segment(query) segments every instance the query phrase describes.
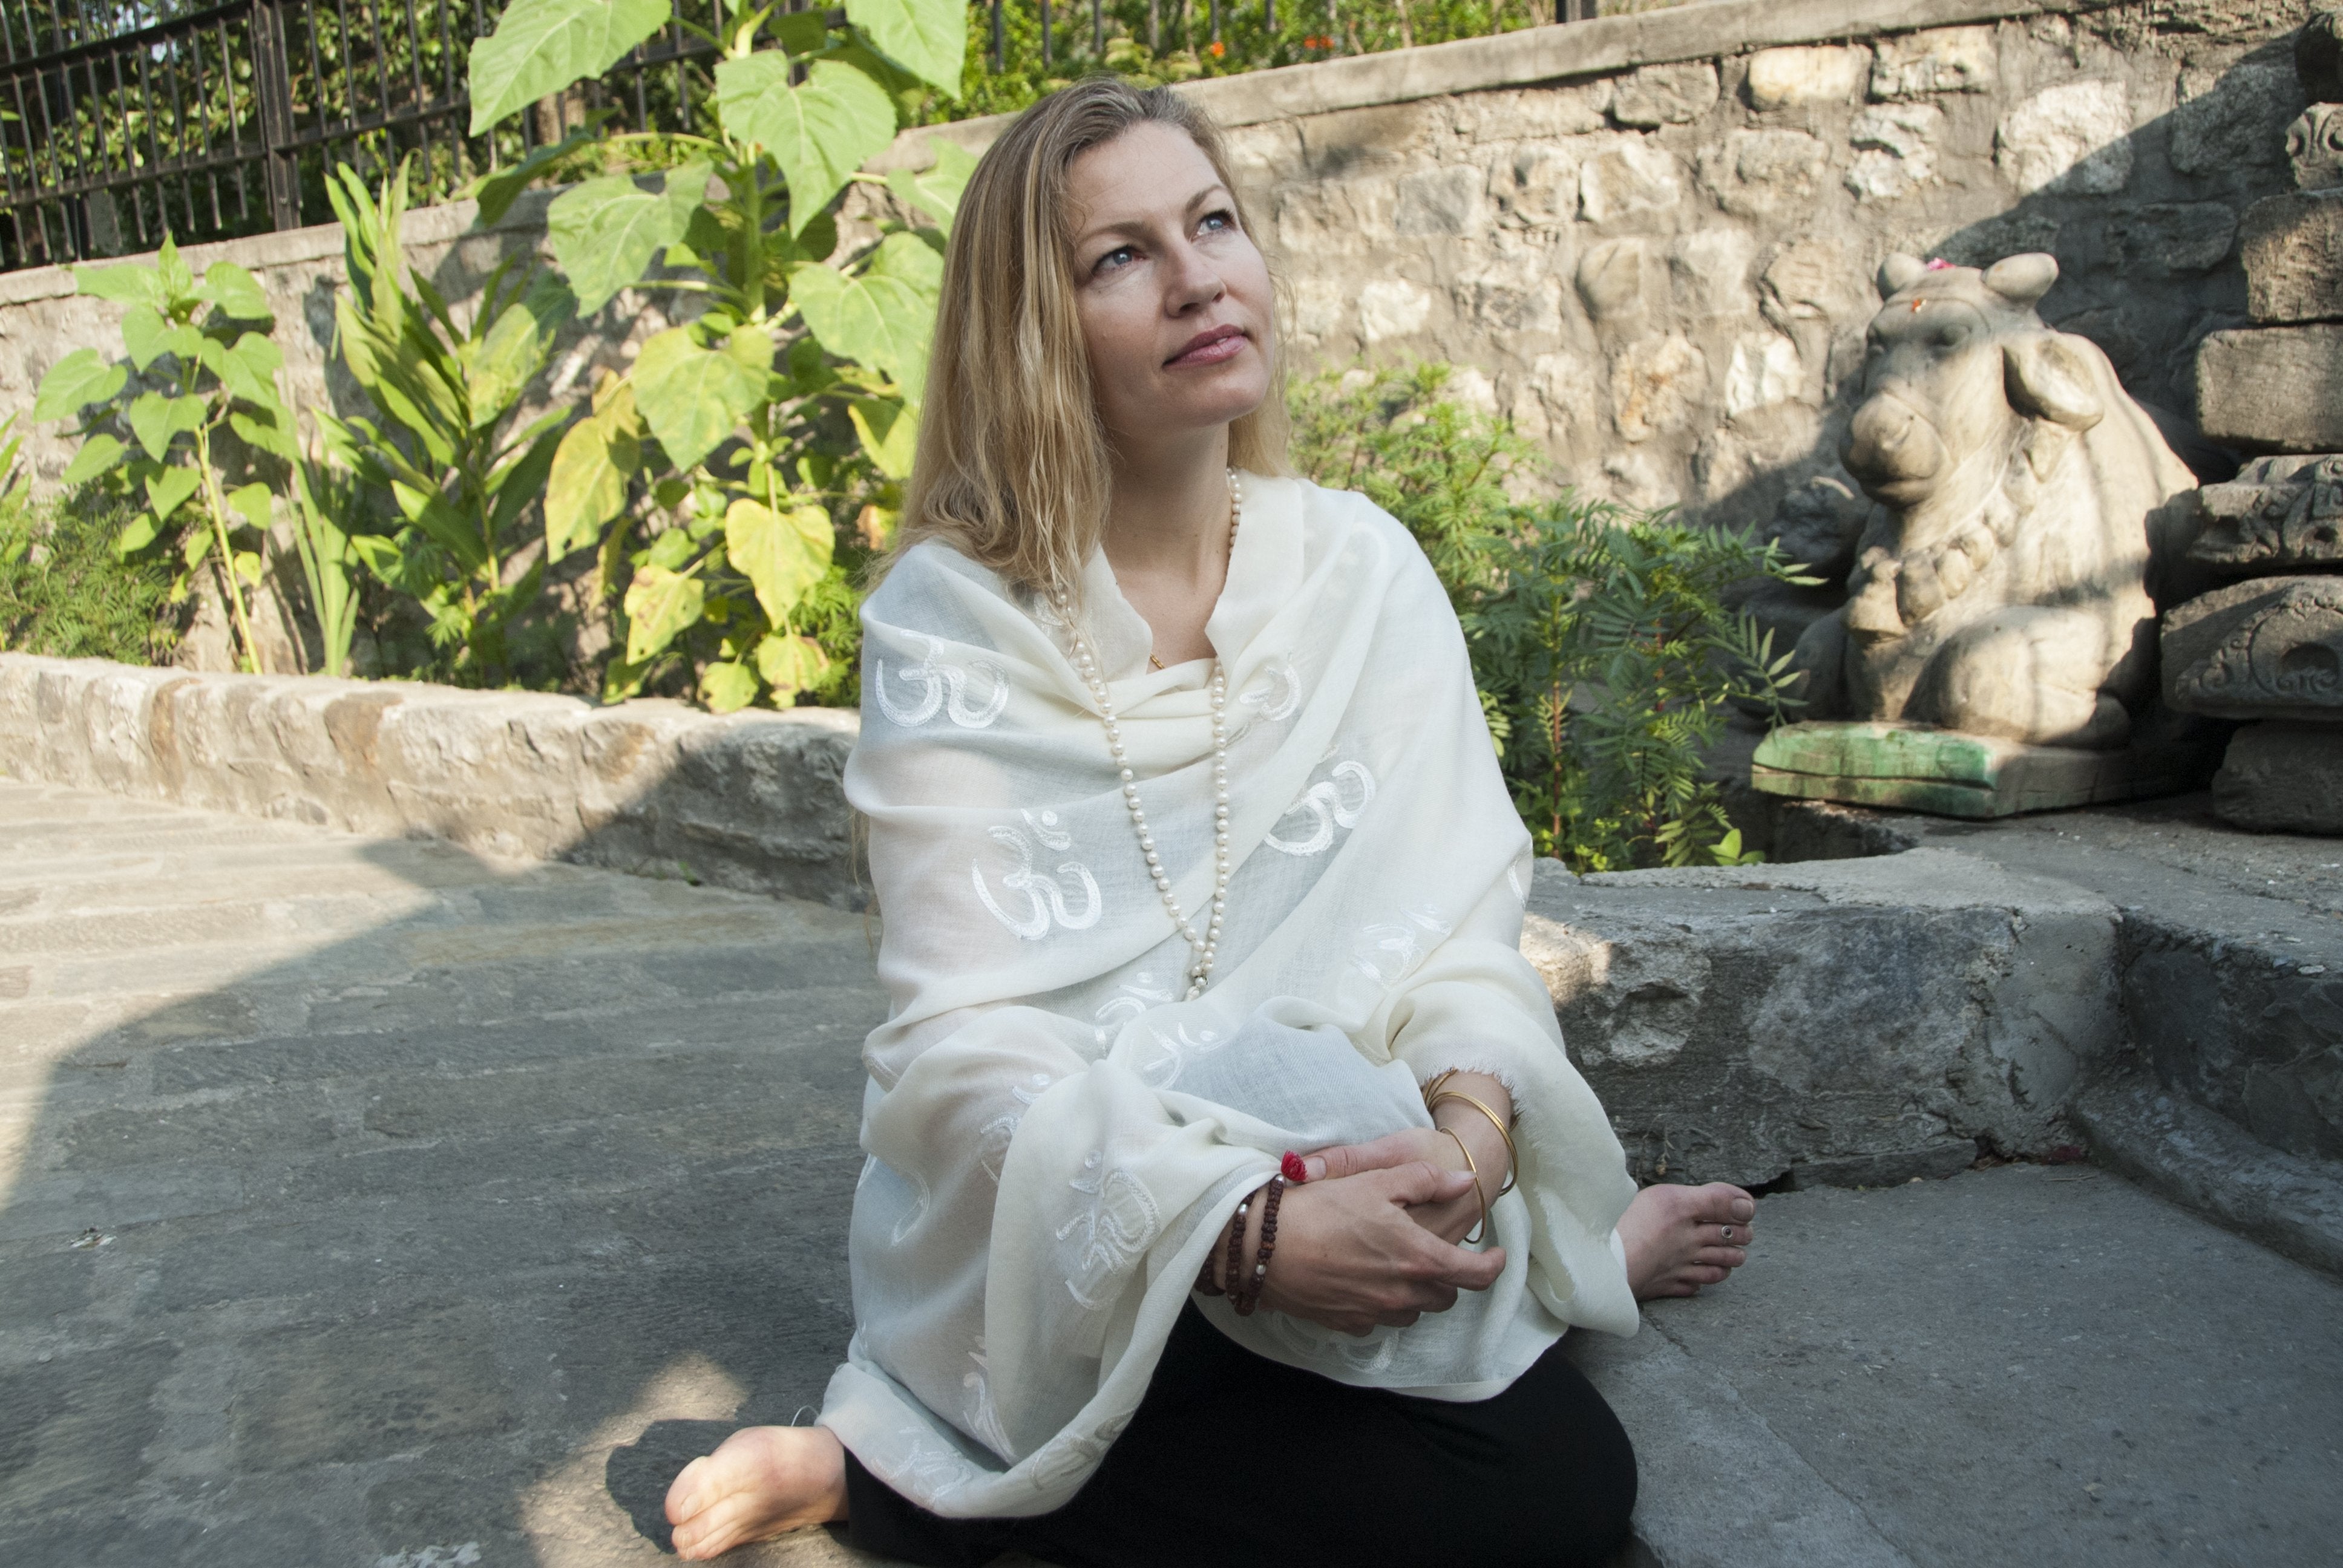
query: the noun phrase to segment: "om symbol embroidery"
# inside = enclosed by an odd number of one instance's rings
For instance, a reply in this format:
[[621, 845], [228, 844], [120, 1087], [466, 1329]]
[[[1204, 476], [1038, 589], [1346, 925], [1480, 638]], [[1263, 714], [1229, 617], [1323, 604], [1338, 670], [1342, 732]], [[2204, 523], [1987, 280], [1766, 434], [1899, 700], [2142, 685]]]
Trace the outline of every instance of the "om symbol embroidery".
[[[1347, 830], [1355, 827], [1375, 795], [1375, 781], [1367, 769], [1357, 761], [1348, 761], [1336, 765], [1330, 778], [1311, 787], [1280, 819], [1281, 823], [1299, 812], [1307, 811], [1312, 819], [1307, 836], [1292, 839], [1281, 838], [1274, 830], [1263, 836], [1266, 847], [1296, 857], [1320, 854], [1332, 846], [1336, 826]], [[1345, 780], [1356, 787], [1358, 798], [1354, 805], [1346, 800]]]
[[1084, 1174], [1070, 1181], [1071, 1187], [1089, 1201], [1054, 1232], [1057, 1241], [1071, 1243], [1071, 1265], [1066, 1283], [1071, 1296], [1086, 1310], [1096, 1311], [1109, 1303], [1101, 1292], [1113, 1279], [1130, 1271], [1154, 1240], [1161, 1226], [1154, 1202], [1142, 1183], [1120, 1168], [1102, 1170], [1103, 1151], [1094, 1151], [1084, 1159]]
[[[1001, 668], [988, 661], [973, 661], [967, 671], [938, 660], [944, 646], [941, 639], [927, 635], [928, 653], [921, 662], [900, 670], [895, 678], [905, 684], [920, 688], [923, 695], [909, 706], [900, 706], [889, 695], [887, 665], [883, 659], [876, 660], [874, 689], [882, 713], [896, 725], [909, 729], [925, 725], [941, 710], [958, 727], [973, 729], [990, 728], [1006, 709], [1010, 685]], [[970, 707], [965, 694], [970, 674], [982, 674], [990, 684], [990, 695], [982, 707]]]
[[[987, 910], [1021, 940], [1038, 940], [1047, 936], [1054, 925], [1069, 930], [1081, 930], [1097, 924], [1103, 909], [1100, 888], [1087, 866], [1070, 859], [1057, 865], [1055, 877], [1034, 869], [1034, 845], [1024, 829], [1008, 826], [988, 827], [987, 835], [1015, 856], [1018, 864], [1000, 879], [1009, 896], [1024, 898], [1027, 907], [1021, 914], [1011, 913], [990, 890], [980, 858], [970, 862], [974, 890]], [[1072, 849], [1072, 837], [1059, 828], [1059, 814], [1046, 809], [1036, 817], [1031, 810], [1021, 813], [1040, 848], [1061, 852]], [[1083, 894], [1081, 910], [1070, 910], [1062, 879], [1071, 879]]]
[[1301, 700], [1301, 686], [1298, 675], [1289, 660], [1279, 658], [1263, 667], [1259, 682], [1249, 686], [1239, 695], [1239, 701], [1261, 709], [1262, 718], [1271, 720], [1282, 720], [1290, 717], [1298, 709]]

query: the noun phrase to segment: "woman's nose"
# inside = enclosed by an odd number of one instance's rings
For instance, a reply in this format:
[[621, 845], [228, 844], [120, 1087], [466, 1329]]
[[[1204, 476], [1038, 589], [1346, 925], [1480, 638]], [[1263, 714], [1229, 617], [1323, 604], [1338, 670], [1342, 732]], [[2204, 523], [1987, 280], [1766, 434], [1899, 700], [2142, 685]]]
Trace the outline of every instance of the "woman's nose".
[[1188, 309], [1214, 301], [1225, 294], [1225, 286], [1216, 266], [1197, 246], [1184, 242], [1171, 250], [1166, 305], [1172, 315], [1182, 314]]

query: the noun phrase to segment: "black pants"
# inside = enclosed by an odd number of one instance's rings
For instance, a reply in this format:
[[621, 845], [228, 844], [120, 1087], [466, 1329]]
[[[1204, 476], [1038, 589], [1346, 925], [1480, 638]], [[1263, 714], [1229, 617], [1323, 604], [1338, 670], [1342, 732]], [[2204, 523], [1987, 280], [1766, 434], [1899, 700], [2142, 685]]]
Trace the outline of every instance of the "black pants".
[[1422, 1568], [1469, 1563], [1476, 1568], [1595, 1568], [1624, 1543], [1637, 1484], [1634, 1452], [1613, 1411], [1556, 1346], [1501, 1395], [1463, 1404], [1352, 1387], [1256, 1356], [1233, 1343], [1191, 1309], [1182, 1313], [1135, 1416], [1077, 1496], [1055, 1513], [1021, 1519], [944, 1520], [909, 1503], [847, 1455], [851, 1540], [858, 1548], [936, 1568], [974, 1568], [1011, 1549], [1070, 1568], [1192, 1568], [1192, 1564]]

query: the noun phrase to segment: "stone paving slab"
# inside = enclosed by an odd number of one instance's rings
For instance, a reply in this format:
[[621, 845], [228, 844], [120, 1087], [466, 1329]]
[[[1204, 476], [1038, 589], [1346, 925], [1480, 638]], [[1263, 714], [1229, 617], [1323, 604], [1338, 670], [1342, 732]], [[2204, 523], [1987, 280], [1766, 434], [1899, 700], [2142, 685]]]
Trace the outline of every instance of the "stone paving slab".
[[[377, 840], [0, 782], [0, 1563], [262, 1568], [612, 1568], [667, 1562], [659, 1505], [674, 1470], [739, 1422], [787, 1421], [818, 1398], [850, 1326], [842, 1240], [857, 1171], [858, 1040], [883, 1010], [863, 920], [831, 909], [559, 865], [497, 863], [442, 844]], [[2010, 1168], [1885, 1191], [1798, 1192], [1765, 1200], [1759, 1260], [1726, 1290], [1655, 1308], [1634, 1341], [1584, 1340], [1579, 1350], [1638, 1438], [1644, 1479], [1637, 1562], [1680, 1568], [1977, 1562], [2307, 1563], [2343, 1533], [2332, 1487], [2343, 1405], [2343, 1287], [2169, 1208], [2102, 1171]], [[733, 1558], [763, 1568], [866, 1563], [826, 1532], [809, 1532]], [[63, 919], [95, 935], [78, 946], [48, 933]]]
[[1817, 1190], [1767, 1198], [1760, 1207], [1755, 1259], [1732, 1282], [1693, 1300], [1648, 1305], [1644, 1333], [1626, 1342], [1584, 1336], [1577, 1353], [1621, 1412], [1644, 1461], [1638, 1530], [1665, 1568], [1809, 1568], [1821, 1563], [1905, 1563], [1931, 1568], [2010, 1562], [2114, 1568], [2171, 1563], [2278, 1568], [2333, 1561], [2343, 1509], [2343, 1286], [2089, 1167], [2010, 1166], [1875, 1191]]
[[[458, 1562], [587, 1568], [667, 1561], [659, 1502], [680, 1461], [732, 1422], [786, 1419], [819, 1396], [850, 1330], [842, 1234], [858, 1171], [859, 1040], [884, 1011], [864, 920], [827, 908], [548, 863], [498, 863], [440, 843], [376, 839], [0, 782], [0, 1563], [409, 1568]], [[850, 1554], [820, 1533], [744, 1555], [769, 1563], [846, 1563]]]

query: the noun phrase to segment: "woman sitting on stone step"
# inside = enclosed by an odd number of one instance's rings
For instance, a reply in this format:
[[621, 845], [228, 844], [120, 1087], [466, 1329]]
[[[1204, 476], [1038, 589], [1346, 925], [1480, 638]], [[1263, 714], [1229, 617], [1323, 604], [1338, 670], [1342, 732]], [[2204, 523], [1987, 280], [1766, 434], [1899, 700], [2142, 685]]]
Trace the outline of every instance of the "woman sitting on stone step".
[[1548, 994], [1517, 946], [1533, 859], [1494, 759], [1455, 616], [1411, 536], [1365, 498], [1289, 477], [1283, 463], [1272, 285], [1212, 126], [1180, 97], [1095, 78], [1021, 115], [975, 170], [952, 231], [902, 547], [864, 609], [864, 724], [846, 786], [867, 819], [893, 1015], [866, 1042], [865, 1164], [849, 1239], [857, 1329], [815, 1426], [744, 1429], [680, 1473], [667, 1499], [678, 1553], [694, 1559], [818, 1522], [847, 1521], [857, 1546], [910, 1563], [975, 1564], [1016, 1550], [1071, 1568], [1219, 1563], [1596, 1563], [1622, 1544], [1635, 1490], [1634, 1457], [1613, 1413], [1556, 1346], [1572, 1324], [1630, 1334], [1639, 1297], [1689, 1294], [1743, 1261], [1755, 1204], [1734, 1187], [1635, 1189], [1603, 1111], [1564, 1055]]

